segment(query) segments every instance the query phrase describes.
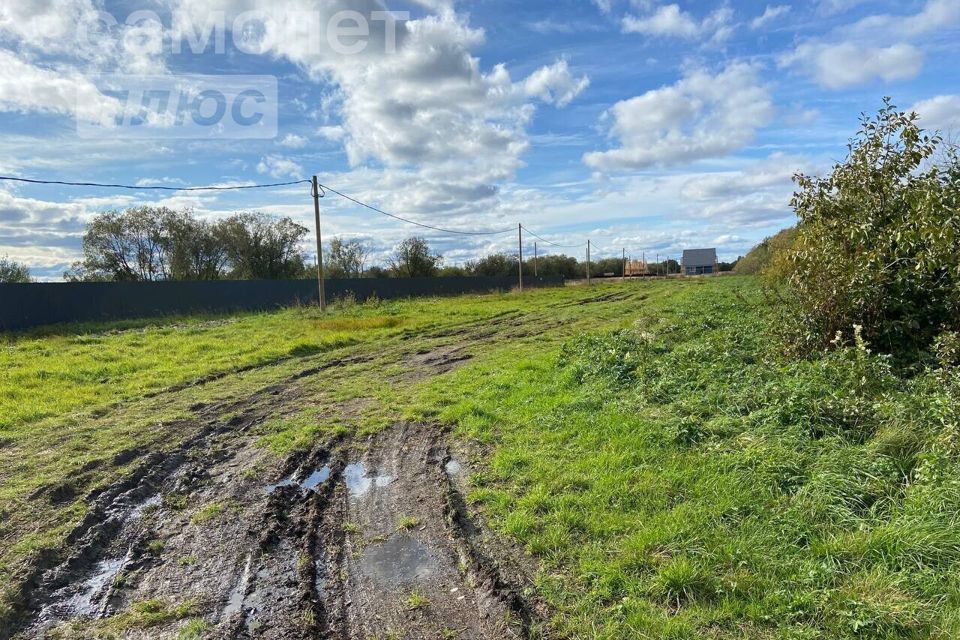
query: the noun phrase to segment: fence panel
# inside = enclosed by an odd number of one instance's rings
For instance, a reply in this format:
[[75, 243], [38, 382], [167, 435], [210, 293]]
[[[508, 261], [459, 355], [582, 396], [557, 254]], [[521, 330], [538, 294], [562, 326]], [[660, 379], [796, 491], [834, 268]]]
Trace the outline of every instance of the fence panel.
[[[316, 280], [277, 280], [273, 281], [205, 281], [0, 284], [0, 331], [16, 330], [57, 323], [128, 319], [177, 314], [271, 309], [299, 303], [315, 303], [319, 295]], [[350, 295], [360, 302], [370, 298], [391, 299], [418, 296], [449, 295], [511, 290], [517, 283], [513, 277], [455, 277], [449, 278], [369, 279], [327, 280], [326, 293], [329, 300]], [[525, 287], [562, 286], [563, 277], [524, 278]]]

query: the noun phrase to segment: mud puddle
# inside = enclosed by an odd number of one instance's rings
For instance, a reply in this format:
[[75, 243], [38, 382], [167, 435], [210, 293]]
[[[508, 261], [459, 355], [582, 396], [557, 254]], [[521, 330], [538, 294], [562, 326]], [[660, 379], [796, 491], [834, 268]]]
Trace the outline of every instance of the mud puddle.
[[371, 440], [365, 454], [347, 466], [325, 513], [319, 536], [328, 558], [322, 600], [328, 619], [328, 634], [340, 638], [485, 638], [524, 637], [524, 626], [507, 599], [489, 581], [472, 574], [471, 560], [449, 518], [445, 455], [439, 430], [417, 425], [400, 425]]
[[71, 560], [49, 572], [37, 593], [34, 617], [18, 638], [57, 637], [98, 638], [100, 625], [148, 600], [185, 613], [145, 626], [132, 626], [121, 633], [121, 638], [175, 640], [188, 624], [200, 624], [206, 638], [301, 640], [310, 638], [357, 639], [398, 637], [411, 639], [527, 637], [529, 618], [517, 589], [471, 540], [479, 530], [468, 518], [454, 480], [467, 477], [467, 466], [447, 454], [441, 428], [401, 424], [367, 441], [364, 448], [331, 442], [297, 458], [280, 462], [245, 433], [214, 433], [190, 445], [190, 452], [165, 461], [138, 481], [104, 494], [98, 522], [77, 542]]
[[305, 492], [311, 492], [316, 490], [318, 486], [327, 481], [330, 477], [332, 470], [331, 465], [324, 465], [324, 466], [311, 472], [305, 477], [301, 479], [297, 479], [298, 475], [297, 473], [279, 482], [267, 485], [264, 489], [268, 495], [272, 495], [279, 489], [286, 487], [295, 487]]

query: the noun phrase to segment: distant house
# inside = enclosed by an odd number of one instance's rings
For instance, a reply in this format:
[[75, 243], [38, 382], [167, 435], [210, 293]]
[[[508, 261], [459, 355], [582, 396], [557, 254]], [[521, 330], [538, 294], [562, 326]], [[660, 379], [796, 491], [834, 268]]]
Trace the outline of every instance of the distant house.
[[718, 273], [717, 253], [715, 248], [709, 249], [700, 249], [684, 250], [682, 260], [682, 269], [684, 274], [689, 276]]
[[626, 266], [626, 271], [625, 275], [629, 277], [640, 276], [644, 276], [648, 274], [648, 267], [645, 262], [638, 260], [628, 260]]

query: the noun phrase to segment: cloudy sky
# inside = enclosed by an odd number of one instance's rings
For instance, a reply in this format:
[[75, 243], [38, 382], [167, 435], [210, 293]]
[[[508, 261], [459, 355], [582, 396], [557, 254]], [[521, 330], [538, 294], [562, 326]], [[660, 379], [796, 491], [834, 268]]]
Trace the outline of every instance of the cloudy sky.
[[[886, 94], [903, 108], [915, 108], [929, 128], [960, 132], [960, 3], [956, 0], [687, 1], [625, 0], [421, 0], [406, 3], [371, 0], [0, 0], [0, 174], [19, 177], [170, 186], [282, 182], [319, 175], [321, 182], [391, 212], [430, 224], [473, 232], [514, 229], [518, 221], [560, 245], [592, 240], [595, 255], [676, 255], [684, 248], [715, 245], [724, 259], [739, 256], [759, 239], [791, 223], [791, 174], [821, 172], [841, 158], [861, 112], [876, 112]], [[84, 222], [98, 211], [141, 204], [188, 207], [211, 219], [239, 210], [260, 210], [292, 217], [312, 227], [312, 203], [306, 186], [234, 192], [168, 192], [39, 186], [0, 182], [0, 254], [26, 262], [38, 277], [56, 280], [78, 255]], [[275, 78], [276, 93], [259, 107], [277, 113], [254, 126], [183, 127], [163, 110], [147, 112], [138, 127], [130, 117], [128, 88], [186, 86], [198, 75], [206, 87], [261, 86]], [[382, 258], [399, 239], [420, 231], [454, 264], [498, 250], [515, 250], [516, 236], [450, 236], [412, 228], [331, 195], [323, 200], [325, 234], [362, 239]]]

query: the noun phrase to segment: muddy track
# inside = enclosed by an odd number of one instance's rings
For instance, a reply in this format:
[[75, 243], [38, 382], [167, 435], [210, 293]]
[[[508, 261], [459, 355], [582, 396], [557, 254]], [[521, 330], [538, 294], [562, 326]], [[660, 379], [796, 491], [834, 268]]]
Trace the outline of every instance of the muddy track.
[[[129, 609], [135, 602], [158, 601], [189, 607], [189, 616], [205, 621], [206, 637], [219, 638], [521, 638], [527, 636], [531, 615], [517, 589], [500, 573], [498, 565], [480, 550], [479, 527], [471, 520], [451, 477], [466, 470], [450, 461], [442, 428], [410, 424], [398, 425], [371, 439], [364, 448], [333, 440], [308, 455], [287, 459], [264, 480], [255, 473], [264, 464], [265, 452], [243, 435], [255, 418], [234, 432], [211, 428], [167, 456], [151, 459], [144, 469], [104, 492], [71, 541], [72, 553], [66, 561], [44, 573], [32, 596], [32, 613], [16, 637], [93, 637], [98, 622]], [[144, 629], [127, 629], [123, 638], [176, 638], [187, 621], [176, 619]]]
[[[363, 443], [338, 439], [323, 442], [311, 451], [280, 460], [256, 444], [255, 428], [271, 416], [295, 410], [314, 399], [300, 382], [335, 367], [400, 365], [406, 381], [446, 373], [472, 358], [476, 346], [505, 337], [522, 338], [564, 325], [549, 309], [533, 314], [505, 313], [491, 320], [467, 322], [423, 335], [420, 349], [410, 350], [402, 336], [388, 351], [312, 364], [242, 399], [193, 405], [194, 416], [173, 431], [193, 435], [162, 454], [131, 450], [112, 463], [134, 467], [122, 481], [88, 494], [89, 511], [68, 537], [64, 551], [39, 558], [25, 586], [27, 606], [17, 628], [0, 630], [0, 638], [96, 638], [101, 625], [145, 601], [162, 603], [181, 612], [143, 627], [124, 628], [124, 638], [177, 638], [189, 620], [202, 623], [205, 638], [330, 638], [348, 640], [364, 638], [525, 638], [544, 613], [521, 595], [530, 592], [536, 567], [471, 517], [463, 497], [467, 468], [449, 457], [446, 431], [436, 425], [398, 424]], [[74, 482], [41, 490], [50, 500], [84, 491], [82, 474]], [[349, 412], [348, 405], [324, 405], [333, 414]]]
[[[179, 433], [181, 428], [194, 431], [194, 435], [167, 452], [148, 453], [132, 450], [119, 455], [111, 462], [118, 465], [136, 462], [132, 471], [118, 483], [89, 492], [87, 499], [90, 506], [85, 516], [65, 539], [66, 549], [60, 554], [46, 554], [38, 558], [23, 587], [27, 602], [27, 610], [19, 637], [43, 637], [47, 629], [62, 621], [80, 618], [102, 618], [119, 609], [117, 582], [131, 572], [139, 572], [153, 563], [156, 545], [151, 545], [162, 528], [156, 524], [172, 511], [180, 511], [204, 498], [195, 491], [200, 486], [214, 483], [214, 471], [220, 463], [232, 467], [238, 454], [236, 442], [245, 442], [248, 449], [252, 447], [251, 429], [280, 407], [298, 401], [301, 395], [295, 381], [333, 367], [343, 366], [347, 361], [336, 360], [296, 373], [277, 383], [269, 385], [253, 396], [235, 401], [194, 406], [196, 416], [186, 425], [175, 425], [172, 430]], [[39, 490], [36, 497], [46, 496], [50, 501], [59, 500], [62, 494], [74, 494], [81, 490], [86, 477], [82, 474], [72, 480]], [[0, 639], [10, 638], [18, 629], [0, 629]]]
[[448, 479], [447, 456], [441, 430], [419, 425], [400, 425], [369, 441], [369, 448], [345, 468], [344, 481], [338, 484], [323, 520], [321, 557], [326, 558], [322, 598], [327, 614], [326, 637], [348, 639], [400, 637], [405, 638], [518, 638], [527, 636], [529, 616], [517, 593], [498, 575], [496, 566], [478, 555], [470, 542], [472, 531], [462, 526], [468, 519], [455, 505], [463, 503], [450, 497], [454, 491]]

